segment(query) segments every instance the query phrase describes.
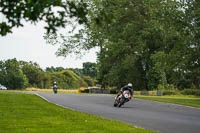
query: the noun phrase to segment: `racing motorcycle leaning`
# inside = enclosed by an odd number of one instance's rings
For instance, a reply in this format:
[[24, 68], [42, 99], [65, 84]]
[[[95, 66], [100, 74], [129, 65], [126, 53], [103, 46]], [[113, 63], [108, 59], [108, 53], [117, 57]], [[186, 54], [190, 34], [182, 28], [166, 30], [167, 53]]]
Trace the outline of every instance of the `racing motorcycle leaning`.
[[54, 94], [57, 94], [57, 90], [58, 88], [56, 84], [55, 86], [54, 84], [53, 89]]
[[114, 107], [121, 107], [124, 103], [129, 101], [130, 99], [131, 101], [131, 97], [132, 97], [130, 93], [130, 91], [126, 90], [124, 91], [123, 92], [123, 93], [119, 95], [119, 96], [115, 98], [114, 105]]

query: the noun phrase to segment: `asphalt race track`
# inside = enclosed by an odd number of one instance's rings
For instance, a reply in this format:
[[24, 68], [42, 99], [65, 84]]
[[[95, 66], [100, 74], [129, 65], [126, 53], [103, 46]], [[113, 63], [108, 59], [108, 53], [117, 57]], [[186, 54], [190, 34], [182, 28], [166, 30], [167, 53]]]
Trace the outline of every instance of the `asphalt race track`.
[[88, 95], [66, 94], [58, 94], [40, 93], [36, 93], [50, 102], [75, 110], [88, 113], [93, 114], [112, 119], [125, 122], [141, 127], [158, 131], [162, 133], [200, 133], [200, 109], [193, 108], [171, 104], [150, 101], [138, 99], [135, 98], [120, 108], [113, 107], [114, 97], [105, 95]]

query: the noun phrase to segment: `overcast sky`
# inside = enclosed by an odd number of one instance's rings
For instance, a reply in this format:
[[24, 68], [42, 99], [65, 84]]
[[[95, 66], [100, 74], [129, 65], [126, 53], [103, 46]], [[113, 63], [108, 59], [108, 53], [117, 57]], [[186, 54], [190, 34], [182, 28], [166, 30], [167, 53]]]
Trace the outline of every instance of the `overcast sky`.
[[74, 57], [66, 57], [68, 58], [60, 57], [56, 57], [55, 53], [58, 47], [47, 44], [43, 38], [43, 37], [45, 30], [43, 27], [44, 26], [41, 22], [36, 25], [26, 23], [23, 27], [13, 29], [13, 33], [9, 34], [8, 35], [4, 37], [0, 36], [0, 60], [5, 60], [15, 58], [18, 60], [29, 61], [37, 62], [44, 70], [47, 67], [53, 66], [56, 67], [61, 66], [65, 68], [81, 68], [83, 62], [96, 62], [96, 51], [98, 50], [92, 50], [87, 54], [80, 59], [78, 59]]

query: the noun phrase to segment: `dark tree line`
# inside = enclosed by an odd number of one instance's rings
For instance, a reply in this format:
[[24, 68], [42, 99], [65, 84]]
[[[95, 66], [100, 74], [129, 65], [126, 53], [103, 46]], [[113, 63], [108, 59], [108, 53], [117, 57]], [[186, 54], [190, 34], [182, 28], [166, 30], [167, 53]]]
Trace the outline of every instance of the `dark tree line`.
[[[39, 65], [36, 63], [32, 62], [18, 61], [15, 59], [9, 59], [5, 61], [0, 61], [0, 84], [4, 85], [5, 86], [9, 89], [23, 89], [28, 87], [43, 88], [41, 89], [46, 88], [48, 89], [52, 87], [52, 84], [55, 80], [58, 84], [59, 88], [66, 89], [76, 89], [82, 87], [94, 86], [96, 81], [95, 82], [95, 77], [89, 77], [91, 76], [83, 73], [79, 75], [80, 74], [75, 72], [78, 70], [83, 72], [85, 68], [81, 69], [67, 69], [60, 67], [47, 67], [45, 71], [41, 69]], [[93, 64], [95, 63], [90, 63]]]
[[[145, 88], [149, 90], [156, 89], [163, 89], [161, 88], [170, 89], [177, 88], [181, 89], [188, 88], [200, 88], [200, 44], [199, 37], [200, 33], [198, 29], [200, 28], [200, 5], [199, 1], [194, 0], [190, 1], [181, 1], [167, 0], [169, 1], [159, 0], [118, 0], [114, 2], [110, 0], [107, 0], [102, 3], [103, 9], [107, 11], [112, 10], [112, 12], [107, 14], [113, 16], [113, 22], [109, 23], [104, 23], [98, 28], [102, 29], [101, 33], [106, 35], [109, 41], [103, 41], [103, 47], [101, 52], [99, 55], [100, 77], [104, 85], [115, 85], [120, 86], [128, 82], [133, 82], [135, 88]], [[106, 28], [106, 31], [102, 30]]]

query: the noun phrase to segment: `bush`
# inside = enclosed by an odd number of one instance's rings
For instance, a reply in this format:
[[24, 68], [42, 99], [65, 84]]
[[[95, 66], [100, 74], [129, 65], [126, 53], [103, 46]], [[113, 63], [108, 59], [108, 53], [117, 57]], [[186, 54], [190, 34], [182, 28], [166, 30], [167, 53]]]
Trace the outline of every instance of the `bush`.
[[88, 76], [84, 76], [82, 77], [84, 81], [89, 85], [87, 86], [94, 86], [95, 84], [94, 78], [93, 80], [92, 78]]
[[181, 94], [186, 95], [191, 95], [200, 96], [200, 90], [196, 89], [183, 89], [185, 90], [181, 91]]
[[167, 89], [172, 90], [176, 89], [175, 88], [173, 84], [168, 84], [167, 87]]
[[163, 95], [176, 95], [181, 94], [176, 90], [164, 90], [163, 93]]
[[66, 89], [76, 89], [82, 87], [88, 87], [87, 83], [80, 77], [71, 71], [69, 70], [64, 70], [60, 72], [57, 72], [51, 73], [51, 79], [52, 81], [56, 81], [58, 85], [59, 88]]
[[165, 89], [163, 85], [159, 84], [157, 88], [159, 90], [164, 90]]
[[166, 90], [164, 89], [170, 90], [174, 90], [175, 88], [173, 84], [168, 84], [165, 86], [164, 86], [160, 84], [157, 86], [158, 91], [159, 90]]

